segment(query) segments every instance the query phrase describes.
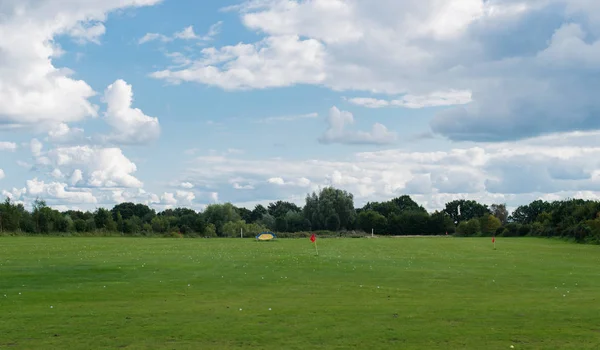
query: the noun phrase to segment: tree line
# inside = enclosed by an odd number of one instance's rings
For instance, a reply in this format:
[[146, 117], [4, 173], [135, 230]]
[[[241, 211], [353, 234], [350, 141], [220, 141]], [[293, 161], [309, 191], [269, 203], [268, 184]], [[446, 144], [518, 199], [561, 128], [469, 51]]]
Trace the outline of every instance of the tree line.
[[563, 237], [586, 243], [600, 243], [600, 202], [580, 199], [572, 199], [550, 202], [539, 200], [519, 207], [510, 215], [505, 204], [486, 205], [473, 200], [456, 200], [446, 203], [444, 209], [430, 213], [407, 194], [384, 202], [369, 202], [361, 208], [355, 208], [353, 194], [329, 186], [319, 191], [308, 194], [302, 207], [290, 202], [280, 200], [266, 205], [256, 205], [252, 210], [229, 203], [209, 205], [201, 212], [186, 208], [168, 209], [158, 212], [144, 204], [127, 202], [116, 205], [111, 209], [99, 208], [92, 212], [70, 210], [62, 212], [51, 208], [41, 199], [35, 199], [31, 211], [7, 198], [0, 206], [0, 233], [50, 234], [54, 233], [77, 234], [164, 235], [199, 237], [238, 237], [242, 234], [247, 237], [266, 231], [272, 231], [284, 236], [299, 236], [304, 233], [318, 231], [339, 235], [361, 235], [373, 233], [379, 235], [416, 235], [499, 236], [511, 237], [526, 236]]

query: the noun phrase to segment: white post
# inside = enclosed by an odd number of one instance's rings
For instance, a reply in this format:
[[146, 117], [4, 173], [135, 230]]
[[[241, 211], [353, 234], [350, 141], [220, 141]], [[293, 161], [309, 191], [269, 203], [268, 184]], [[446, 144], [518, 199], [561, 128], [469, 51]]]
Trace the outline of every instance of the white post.
[[374, 230], [372, 227], [372, 231], [371, 234], [373, 238], [374, 236]]
[[241, 228], [240, 231], [240, 237], [243, 238], [243, 228]]

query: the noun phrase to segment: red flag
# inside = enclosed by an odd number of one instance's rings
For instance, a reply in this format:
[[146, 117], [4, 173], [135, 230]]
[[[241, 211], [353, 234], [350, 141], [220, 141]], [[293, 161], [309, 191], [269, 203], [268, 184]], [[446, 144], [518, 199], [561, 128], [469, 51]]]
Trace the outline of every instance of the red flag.
[[492, 243], [495, 243], [495, 237], [492, 237]]
[[313, 233], [310, 238], [311, 242], [315, 243], [314, 242], [316, 241], [316, 237], [314, 233]]

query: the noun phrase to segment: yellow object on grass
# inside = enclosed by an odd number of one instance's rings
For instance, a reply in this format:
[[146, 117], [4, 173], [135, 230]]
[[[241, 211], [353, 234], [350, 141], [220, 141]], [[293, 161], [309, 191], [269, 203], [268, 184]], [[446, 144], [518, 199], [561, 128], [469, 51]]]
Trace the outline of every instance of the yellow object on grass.
[[259, 240], [263, 241], [272, 240], [277, 237], [272, 233], [270, 232], [263, 232], [256, 236], [256, 239]]

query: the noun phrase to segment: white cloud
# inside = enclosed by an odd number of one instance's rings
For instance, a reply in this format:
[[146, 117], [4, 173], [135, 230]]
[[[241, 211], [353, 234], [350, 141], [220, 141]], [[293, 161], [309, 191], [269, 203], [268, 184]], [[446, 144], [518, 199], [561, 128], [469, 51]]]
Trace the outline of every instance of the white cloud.
[[179, 205], [191, 206], [193, 202], [196, 197], [194, 193], [189, 191], [182, 191], [178, 190], [175, 194], [175, 198], [177, 199]]
[[[598, 135], [590, 133], [569, 133], [552, 135], [520, 141], [452, 149], [434, 152], [414, 152], [398, 149], [357, 153], [352, 158], [342, 161], [309, 159], [305, 160], [265, 159], [257, 160], [220, 156], [197, 157], [198, 165], [181, 174], [195, 182], [216, 190], [225, 196], [225, 201], [247, 202], [295, 197], [302, 201], [305, 193], [330, 185], [347, 190], [354, 193], [357, 205], [363, 205], [366, 201], [385, 200], [407, 193], [431, 210], [441, 209], [448, 201], [465, 198], [479, 200], [489, 204], [496, 202], [506, 202], [512, 207], [527, 203], [545, 195], [554, 194], [560, 198], [576, 195], [600, 196], [600, 147], [587, 145], [577, 145], [579, 138], [594, 141]], [[267, 184], [247, 191], [227, 191], [232, 181], [238, 182], [243, 178], [247, 182]]]
[[349, 112], [345, 111], [341, 111], [336, 107], [331, 107], [328, 119], [328, 128], [325, 132], [319, 139], [320, 142], [325, 143], [363, 144], [386, 144], [393, 143], [397, 138], [397, 134], [388, 130], [385, 126], [379, 123], [375, 123], [370, 132], [346, 130], [346, 126], [354, 124], [354, 116]]
[[318, 41], [313, 39], [302, 40], [297, 36], [269, 37], [255, 44], [239, 44], [218, 49], [214, 48], [207, 48], [202, 50], [203, 58], [194, 62], [180, 70], [165, 70], [153, 72], [151, 76], [158, 79], [164, 79], [173, 83], [179, 83], [185, 81], [191, 81], [219, 86], [224, 89], [229, 90], [256, 88], [282, 87], [300, 83], [313, 84], [320, 84], [325, 78], [325, 57], [323, 45]]
[[9, 127], [42, 127], [77, 121], [97, 115], [98, 107], [87, 100], [96, 94], [85, 81], [72, 78], [73, 72], [66, 68], [56, 68], [51, 60], [61, 55], [63, 51], [53, 39], [56, 35], [65, 34], [81, 41], [96, 41], [105, 30], [101, 22], [105, 21], [108, 13], [114, 10], [155, 4], [161, 0], [93, 0], [80, 2], [43, 0], [29, 1], [25, 4], [20, 0], [3, 0], [0, 10], [0, 124]]
[[5, 173], [3, 169], [0, 169], [0, 180], [4, 179], [5, 177]]
[[484, 141], [502, 141], [547, 133], [600, 128], [597, 117], [600, 104], [594, 93], [600, 85], [593, 77], [597, 69], [600, 55], [600, 11], [594, 1], [548, 0], [521, 1], [449, 0], [379, 0], [376, 7], [368, 0], [265, 0], [246, 2], [226, 9], [239, 12], [241, 22], [250, 32], [265, 35], [258, 41], [220, 47], [210, 47], [187, 55], [185, 64], [151, 73], [153, 77], [174, 83], [195, 82], [227, 89], [259, 89], [306, 84], [324, 86], [337, 91], [366, 91], [400, 97], [396, 98], [377, 98], [359, 97], [351, 102], [373, 108], [391, 106], [414, 108], [461, 105], [440, 113], [430, 124], [432, 131], [453, 140]]
[[201, 36], [195, 33], [193, 26], [191, 25], [178, 32], [175, 33], [171, 36], [167, 36], [162, 34], [154, 33], [148, 33], [143, 36], [138, 42], [138, 44], [142, 44], [153, 41], [160, 41], [164, 43], [171, 42], [178, 39], [183, 40], [193, 40], [208, 41], [212, 40], [220, 33], [222, 25], [221, 20], [211, 26], [207, 34]]
[[48, 133], [47, 141], [55, 143], [71, 143], [80, 142], [84, 140], [84, 129], [80, 128], [73, 128], [69, 127], [66, 123], [59, 123], [51, 128]]
[[27, 168], [31, 168], [32, 166], [33, 165], [29, 163], [21, 160], [17, 160], [16, 162], [20, 167]]
[[60, 169], [55, 168], [50, 174], [53, 178], [58, 179], [64, 178], [64, 174], [60, 171]]
[[428, 95], [421, 96], [411, 95], [410, 94], [403, 96], [399, 99], [391, 100], [368, 98], [354, 98], [348, 99], [350, 103], [370, 108], [395, 107], [401, 107], [415, 109], [430, 107], [446, 106], [467, 104], [472, 100], [471, 91], [456, 91], [452, 90], [445, 92], [434, 92]]
[[180, 185], [180, 187], [187, 189], [191, 189], [195, 187], [194, 186], [192, 183], [188, 182], [182, 182]]
[[252, 184], [250, 184], [242, 185], [237, 182], [234, 182], [233, 184], [233, 188], [239, 190], [251, 190], [255, 188]]
[[46, 165], [61, 170], [62, 173], [72, 174], [70, 180], [72, 184], [79, 184], [83, 181], [86, 186], [95, 187], [113, 187], [140, 188], [144, 185], [132, 174], [137, 171], [136, 165], [123, 155], [121, 149], [117, 148], [107, 148], [84, 146], [75, 146], [73, 147], [61, 147], [50, 150], [42, 155], [38, 155], [37, 160], [39, 165], [39, 159], [43, 160], [42, 165]]
[[76, 186], [77, 184], [83, 180], [83, 172], [79, 169], [75, 169], [72, 173], [69, 181], [72, 186]]
[[10, 191], [2, 190], [2, 196], [6, 198], [9, 198], [14, 201], [20, 201], [25, 194], [27, 193], [27, 189], [25, 187], [20, 189], [14, 188]]
[[27, 180], [27, 193], [33, 196], [43, 196], [44, 199], [56, 199], [72, 203], [97, 203], [97, 200], [91, 192], [85, 191], [72, 191], [67, 189], [67, 184], [58, 182], [46, 183], [35, 178], [32, 180]]
[[281, 186], [287, 186], [304, 187], [308, 187], [311, 185], [311, 181], [305, 177], [302, 177], [295, 179], [287, 181], [280, 177], [275, 177], [273, 178], [269, 178], [267, 181], [268, 183]]
[[139, 108], [132, 108], [133, 93], [131, 85], [120, 79], [107, 87], [105, 91], [104, 98], [107, 104], [107, 110], [105, 114], [105, 120], [113, 128], [113, 133], [107, 137], [108, 140], [120, 143], [146, 143], [157, 139], [160, 135], [160, 126], [157, 118], [146, 116]]
[[43, 144], [38, 140], [34, 138], [30, 142], [30, 149], [31, 153], [35, 156], [39, 156], [43, 148]]
[[16, 143], [12, 142], [0, 142], [0, 151], [14, 151], [18, 148]]
[[192, 26], [188, 26], [181, 31], [174, 34], [174, 38], [188, 40], [194, 39], [198, 39], [198, 37], [194, 31]]
[[104, 35], [106, 30], [105, 26], [101, 23], [78, 23], [68, 32], [78, 43], [83, 44], [87, 42], [91, 42], [99, 45], [100, 43], [99, 38]]
[[146, 33], [138, 42], [138, 44], [143, 44], [151, 41], [158, 40], [162, 41], [163, 42], [168, 42], [173, 40], [167, 36], [161, 34], [155, 33]]
[[175, 197], [173, 193], [169, 193], [165, 192], [161, 197], [161, 203], [164, 203], [162, 204], [173, 206], [177, 204], [177, 199], [175, 199]]

